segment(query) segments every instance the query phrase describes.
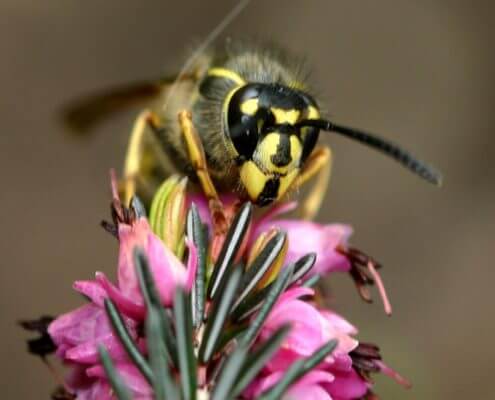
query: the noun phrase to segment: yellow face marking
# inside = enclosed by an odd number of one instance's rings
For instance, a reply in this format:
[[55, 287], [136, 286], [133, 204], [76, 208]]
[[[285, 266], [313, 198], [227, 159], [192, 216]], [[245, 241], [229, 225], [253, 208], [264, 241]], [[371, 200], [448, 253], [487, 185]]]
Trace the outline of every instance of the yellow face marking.
[[248, 161], [241, 165], [240, 173], [240, 177], [243, 184], [250, 198], [253, 202], [257, 202], [256, 201], [263, 190], [266, 183], [270, 177], [264, 174], [256, 165], [253, 161]]
[[261, 165], [265, 168], [267, 172], [274, 173], [286, 173], [286, 166], [280, 168], [272, 164], [271, 159], [272, 155], [276, 154], [277, 148], [279, 144], [280, 136], [276, 133], [271, 133], [266, 135], [264, 139], [258, 144], [257, 149], [255, 157], [259, 159]]
[[259, 99], [257, 98], [252, 98], [254, 99], [249, 99], [242, 103], [240, 107], [242, 113], [251, 116], [255, 115], [258, 110], [259, 106]]
[[[247, 161], [240, 167], [240, 178], [252, 202], [257, 202], [267, 182], [274, 177], [270, 174], [264, 174], [253, 161]], [[274, 200], [278, 200], [285, 194], [299, 174], [299, 168], [295, 168], [291, 172], [284, 176], [279, 177], [280, 184]]]
[[[306, 114], [306, 119], [310, 120], [311, 119], [316, 119], [320, 118], [320, 114], [319, 110], [315, 107], [310, 105], [311, 106], [308, 106], [305, 112]], [[310, 128], [301, 128], [301, 136], [303, 140], [305, 139], [308, 132]]]
[[274, 174], [275, 173], [285, 175], [294, 169], [298, 165], [302, 152], [301, 144], [298, 138], [294, 135], [290, 136], [290, 144], [291, 160], [287, 165], [281, 166], [275, 165], [272, 161], [272, 156], [277, 153], [281, 135], [279, 132], [274, 132], [267, 135], [257, 147], [257, 160], [264, 170], [268, 173]]
[[290, 165], [298, 165], [302, 154], [302, 148], [300, 140], [295, 136], [294, 135], [290, 137], [291, 151], [291, 157], [292, 161], [291, 161]]
[[283, 124], [285, 123], [290, 124], [294, 124], [298, 122], [300, 115], [300, 111], [295, 109], [289, 110], [282, 109], [278, 108], [272, 108], [270, 109], [273, 114], [275, 118], [275, 122], [278, 124]]
[[207, 73], [208, 76], [212, 76], [224, 78], [230, 80], [234, 82], [239, 86], [247, 84], [246, 83], [246, 82], [240, 75], [233, 71], [225, 68], [211, 68]]
[[307, 119], [316, 119], [320, 118], [320, 114], [317, 108], [313, 106], [308, 106], [307, 111]]

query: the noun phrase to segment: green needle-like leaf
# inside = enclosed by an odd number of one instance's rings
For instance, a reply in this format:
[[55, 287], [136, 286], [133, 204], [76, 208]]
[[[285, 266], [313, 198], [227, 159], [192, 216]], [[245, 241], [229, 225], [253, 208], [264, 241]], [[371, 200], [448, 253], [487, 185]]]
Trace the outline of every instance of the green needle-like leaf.
[[162, 306], [154, 281], [154, 279], [149, 268], [148, 262], [146, 257], [141, 249], [137, 248], [134, 251], [134, 262], [136, 266], [142, 294], [148, 310], [152, 309], [154, 307], [160, 318], [161, 329], [166, 346], [165, 347], [167, 353], [171, 358], [175, 366], [178, 364], [175, 338], [172, 331], [170, 317], [166, 314], [165, 310]]
[[[273, 288], [274, 281], [260, 290], [250, 294], [240, 301], [236, 301], [234, 309], [232, 312], [232, 319], [237, 322], [241, 321], [251, 315], [259, 309], [263, 301], [266, 297], [269, 291]], [[314, 254], [311, 253], [300, 258], [295, 264], [283, 267], [283, 270], [290, 268], [294, 268], [294, 272], [290, 281], [289, 285], [300, 279], [302, 277], [312, 268], [316, 259]]]
[[153, 386], [154, 396], [155, 400], [164, 400], [179, 399], [178, 391], [172, 377], [170, 369], [168, 364], [168, 360], [159, 313], [153, 305], [151, 308], [147, 310], [147, 315], [145, 323], [145, 328], [150, 364], [154, 374]]
[[284, 325], [277, 330], [274, 334], [257, 349], [254, 353], [250, 354], [248, 358], [242, 367], [240, 375], [236, 379], [235, 385], [228, 398], [235, 398], [247, 387], [280, 347], [283, 340], [284, 340], [290, 329], [290, 325]]
[[315, 352], [309, 357], [304, 361], [304, 365], [303, 374], [307, 372], [317, 366], [321, 362], [336, 348], [338, 344], [338, 340], [332, 339]]
[[138, 218], [142, 217], [146, 217], [146, 210], [143, 204], [139, 198], [135, 195], [133, 196], [132, 196], [130, 204], [135, 213]]
[[267, 242], [265, 246], [254, 260], [252, 264], [244, 275], [241, 286], [241, 292], [234, 306], [237, 307], [248, 295], [258, 282], [260, 282], [273, 263], [277, 258], [282, 250], [287, 236], [285, 232], [279, 232]]
[[259, 311], [241, 340], [241, 344], [248, 347], [255, 339], [261, 329], [263, 324], [279, 297], [287, 287], [292, 277], [294, 268], [294, 263], [282, 269], [276, 280], [270, 289]]
[[187, 219], [187, 235], [193, 242], [197, 249], [198, 259], [198, 263], [195, 280], [191, 291], [192, 301], [193, 326], [198, 327], [201, 323], [203, 319], [205, 302], [205, 294], [206, 274], [208, 243], [207, 227], [202, 223], [197, 207], [194, 203], [191, 204]]
[[316, 261], [316, 253], [309, 253], [296, 261], [295, 265], [294, 274], [292, 278], [291, 283], [295, 282], [302, 278], [314, 265]]
[[189, 299], [183, 290], [178, 289], [175, 295], [174, 302], [175, 323], [177, 340], [179, 368], [183, 398], [186, 400], [195, 400], [197, 387], [196, 374], [197, 367], [196, 360], [194, 353], [192, 332], [191, 309]]
[[139, 280], [140, 286], [141, 291], [147, 308], [154, 306], [158, 307], [162, 307], [159, 295], [155, 285], [154, 279], [150, 270], [148, 261], [145, 254], [141, 248], [135, 247], [133, 254], [134, 258], [134, 262]]
[[214, 297], [212, 308], [207, 321], [203, 338], [199, 351], [199, 359], [204, 363], [208, 362], [213, 355], [215, 349], [222, 332], [225, 322], [230, 311], [231, 307], [242, 277], [242, 269], [239, 267], [231, 267], [231, 271], [225, 284], [220, 289], [218, 295]]
[[231, 396], [227, 396], [236, 382], [237, 378], [240, 373], [247, 356], [249, 349], [244, 347], [237, 347], [227, 359], [222, 368], [220, 376], [213, 393], [212, 400], [221, 400], [234, 398]]
[[127, 328], [118, 310], [110, 299], [105, 299], [105, 308], [114, 330], [119, 339], [130, 358], [148, 381], [151, 384], [153, 379], [153, 374], [150, 367], [144, 357], [140, 352], [129, 333]]
[[337, 340], [331, 340], [316, 351], [310, 356], [308, 358], [299, 360], [293, 363], [279, 382], [262, 394], [259, 398], [259, 400], [275, 400], [280, 399], [290, 386], [321, 362], [334, 350], [337, 345]]
[[243, 240], [248, 230], [251, 221], [252, 213], [252, 207], [251, 203], [245, 203], [235, 217], [227, 233], [226, 238], [219, 255], [216, 264], [215, 264], [208, 289], [208, 298], [213, 298], [219, 288], [224, 274], [233, 262], [237, 254]]
[[246, 329], [248, 325], [247, 321], [241, 324], [234, 324], [228, 327], [228, 329], [223, 331], [219, 340], [216, 347], [220, 349], [224, 347], [232, 340], [238, 336], [240, 336]]
[[100, 345], [98, 349], [102, 363], [111, 386], [118, 400], [132, 400], [132, 396], [130, 391], [125, 384], [117, 372], [112, 361], [110, 356], [108, 352], [104, 346]]
[[241, 321], [251, 315], [258, 310], [261, 306], [263, 301], [273, 286], [274, 282], [273, 282], [268, 285], [260, 290], [253, 293], [249, 296], [236, 307], [232, 312], [232, 319], [237, 322]]
[[156, 400], [172, 400], [179, 399], [178, 390], [173, 380], [169, 366], [170, 354], [166, 346], [167, 341], [165, 336], [172, 334], [166, 330], [170, 328], [166, 320], [166, 315], [160, 301], [147, 260], [141, 250], [137, 249], [134, 252], [134, 259], [137, 270], [141, 291], [143, 295], [147, 309], [147, 313], [145, 323], [145, 330], [150, 364], [153, 372], [153, 389]]
[[[250, 316], [260, 308], [263, 301], [273, 286], [273, 282], [262, 289], [249, 295], [240, 302], [238, 300], [234, 309], [232, 312], [232, 316], [233, 320], [238, 322]], [[310, 253], [302, 257], [293, 265], [294, 271], [293, 275], [289, 283], [289, 285], [295, 282], [304, 276], [313, 266], [316, 259], [314, 254]], [[320, 277], [317, 275], [307, 279], [301, 286], [310, 287], [317, 283]], [[283, 270], [289, 268], [289, 266], [285, 266]]]

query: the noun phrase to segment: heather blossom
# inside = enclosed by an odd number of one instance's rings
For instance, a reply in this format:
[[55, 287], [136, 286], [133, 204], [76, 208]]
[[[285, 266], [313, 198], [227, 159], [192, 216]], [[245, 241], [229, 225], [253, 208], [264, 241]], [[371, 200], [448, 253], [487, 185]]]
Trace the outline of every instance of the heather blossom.
[[227, 232], [216, 232], [204, 196], [187, 194], [185, 181], [173, 176], [156, 193], [147, 218], [144, 208], [135, 197], [129, 206], [122, 205], [113, 180], [112, 223], [104, 222], [103, 227], [117, 238], [119, 245], [116, 284], [102, 272], [97, 272], [94, 280], [75, 281], [74, 288], [88, 299], [88, 303], [55, 319], [46, 327], [46, 320], [26, 323], [25, 327], [42, 332], [42, 338], [30, 341], [30, 351], [45, 358], [51, 348], [69, 368], [70, 372], [53, 398], [64, 399], [208, 399], [286, 399], [347, 400], [373, 397], [370, 373], [381, 372], [407, 386], [407, 382], [383, 362], [377, 346], [358, 341], [357, 329], [341, 316], [318, 302], [314, 285], [318, 279], [336, 271], [347, 272], [352, 276], [363, 298], [370, 300], [367, 284], [376, 283], [384, 299], [387, 312], [390, 308], [374, 260], [348, 245], [353, 228], [343, 224], [324, 225], [295, 218], [280, 219], [280, 215], [295, 209], [296, 203], [279, 204], [263, 214], [254, 216], [252, 207], [230, 195], [222, 198], [228, 223]]
[[[252, 245], [257, 237], [271, 230], [280, 230], [286, 232], [289, 244], [285, 258], [286, 263], [295, 262], [309, 252], [316, 254], [316, 262], [309, 272], [308, 276], [318, 275], [324, 277], [333, 272], [347, 272], [353, 280], [362, 299], [371, 303], [371, 296], [368, 289], [369, 285], [376, 284], [383, 302], [386, 314], [391, 315], [392, 308], [380, 276], [376, 270], [382, 266], [370, 257], [357, 249], [350, 246], [349, 241], [353, 231], [350, 225], [338, 223], [325, 224], [293, 218], [278, 218], [281, 216], [297, 209], [297, 202], [288, 202], [273, 206], [270, 210], [254, 221], [249, 241]], [[189, 197], [189, 202], [195, 202], [203, 219], [211, 228], [212, 224], [207, 202], [203, 196], [194, 195]], [[229, 194], [222, 198], [223, 203], [228, 211], [232, 213], [238, 203], [238, 199]]]

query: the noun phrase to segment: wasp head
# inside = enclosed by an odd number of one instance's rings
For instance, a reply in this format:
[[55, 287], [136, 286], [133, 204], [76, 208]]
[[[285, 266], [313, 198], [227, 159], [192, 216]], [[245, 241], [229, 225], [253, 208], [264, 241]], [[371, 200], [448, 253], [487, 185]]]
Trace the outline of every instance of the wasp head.
[[305, 119], [319, 118], [319, 112], [315, 102], [306, 93], [278, 84], [270, 84], [250, 83], [233, 90], [226, 103], [224, 124], [228, 143], [240, 169], [240, 179], [251, 201], [261, 206], [267, 205], [280, 198], [289, 190], [305, 161], [315, 146], [320, 130], [315, 127], [300, 127], [296, 125]]

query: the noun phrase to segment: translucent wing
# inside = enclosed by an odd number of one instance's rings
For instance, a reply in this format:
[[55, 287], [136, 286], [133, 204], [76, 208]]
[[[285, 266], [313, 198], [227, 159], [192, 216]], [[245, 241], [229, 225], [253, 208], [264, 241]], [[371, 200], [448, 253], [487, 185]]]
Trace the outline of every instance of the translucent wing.
[[[65, 123], [74, 133], [81, 134], [86, 134], [98, 125], [102, 121], [141, 103], [152, 100], [173, 84], [176, 80], [176, 76], [153, 81], [146, 81], [131, 83], [94, 92], [71, 101], [61, 110], [61, 117]], [[183, 79], [191, 79], [190, 76]]]

